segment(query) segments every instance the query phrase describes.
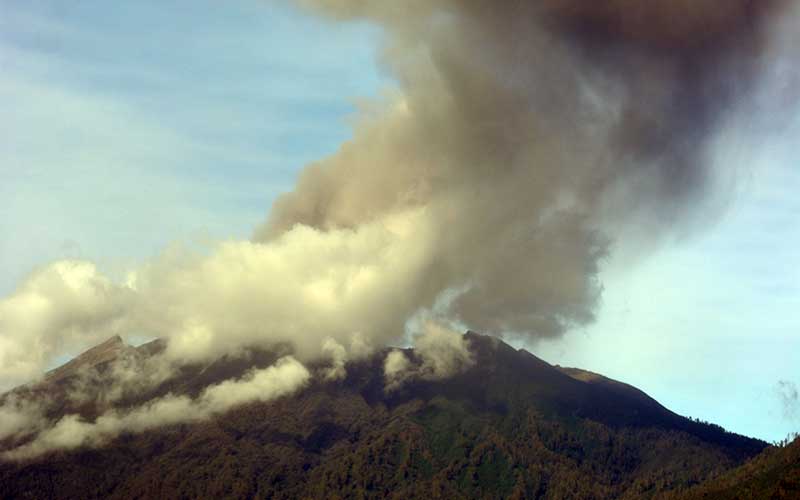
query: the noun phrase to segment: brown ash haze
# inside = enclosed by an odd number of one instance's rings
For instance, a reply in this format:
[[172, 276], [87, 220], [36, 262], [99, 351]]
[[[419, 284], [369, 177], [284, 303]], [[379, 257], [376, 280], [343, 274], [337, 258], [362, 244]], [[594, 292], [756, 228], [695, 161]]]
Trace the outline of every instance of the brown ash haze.
[[737, 175], [735, 167], [709, 161], [709, 148], [717, 133], [742, 114], [758, 110], [758, 100], [775, 58], [786, 56], [798, 12], [791, 2], [775, 0], [541, 1], [438, 0], [430, 1], [298, 0], [302, 7], [333, 20], [369, 20], [385, 29], [381, 64], [398, 83], [384, 98], [364, 104], [353, 135], [334, 155], [304, 168], [294, 190], [280, 197], [250, 241], [226, 241], [204, 254], [175, 246], [118, 281], [104, 275], [89, 261], [60, 261], [41, 267], [0, 303], [0, 379], [4, 389], [40, 378], [61, 354], [98, 343], [111, 335], [160, 337], [166, 346], [155, 356], [123, 355], [112, 364], [109, 402], [147, 391], [185, 368], [262, 348], [282, 353], [274, 365], [255, 369], [240, 378], [218, 381], [191, 396], [162, 395], [126, 411], [110, 410], [90, 422], [71, 414], [54, 421], [45, 402], [10, 394], [0, 408], [0, 438], [20, 444], [3, 455], [8, 459], [30, 458], [53, 449], [101, 445], [124, 431], [142, 432], [166, 423], [205, 419], [247, 401], [268, 400], [291, 393], [317, 379], [336, 380], [346, 377], [347, 362], [362, 360], [411, 332], [422, 362], [413, 366], [400, 350], [388, 353], [383, 368], [389, 392], [411, 380], [440, 380], [475, 364], [463, 338], [453, 330], [462, 326], [493, 335], [513, 334], [531, 339], [556, 338], [573, 328], [591, 323], [603, 290], [597, 274], [602, 260], [627, 238], [661, 239], [683, 230], [702, 228], [719, 208], [719, 192]]

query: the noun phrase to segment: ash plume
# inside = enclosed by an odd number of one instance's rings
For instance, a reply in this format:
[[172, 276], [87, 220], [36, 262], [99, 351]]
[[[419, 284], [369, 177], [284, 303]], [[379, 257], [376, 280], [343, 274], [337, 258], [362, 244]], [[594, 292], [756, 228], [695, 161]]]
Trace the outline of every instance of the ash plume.
[[338, 19], [366, 19], [384, 26], [388, 38], [382, 62], [400, 83], [397, 94], [364, 115], [354, 138], [333, 156], [305, 168], [294, 191], [277, 200], [266, 223], [256, 231], [254, 241], [270, 244], [301, 225], [324, 231], [355, 230], [399, 213], [420, 210], [426, 228], [410, 236], [431, 249], [418, 270], [425, 276], [411, 291], [418, 307], [430, 303], [445, 289], [467, 290], [451, 303], [450, 317], [480, 331], [495, 333], [512, 331], [537, 337], [557, 336], [570, 327], [591, 323], [601, 286], [597, 278], [598, 265], [622, 226], [635, 223], [648, 225], [648, 237], [655, 238], [678, 227], [713, 191], [716, 177], [727, 174], [712, 168], [707, 147], [719, 126], [749, 98], [761, 71], [769, 61], [769, 26], [785, 5], [784, 1], [710, 1], [554, 0], [500, 3], [488, 0], [387, 2], [299, 0], [305, 6]]

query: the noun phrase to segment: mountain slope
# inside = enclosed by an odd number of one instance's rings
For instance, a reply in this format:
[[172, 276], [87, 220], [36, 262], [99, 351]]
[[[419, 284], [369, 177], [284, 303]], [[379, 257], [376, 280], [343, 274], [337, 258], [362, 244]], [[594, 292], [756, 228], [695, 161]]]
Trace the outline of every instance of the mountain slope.
[[126, 354], [135, 351], [135, 348], [126, 345], [119, 336], [114, 336], [106, 341], [86, 351], [62, 366], [48, 372], [45, 379], [47, 382], [54, 383], [72, 376], [76, 374], [82, 369], [93, 368], [117, 359]]
[[[336, 382], [317, 381], [300, 393], [271, 402], [241, 405], [221, 416], [200, 423], [174, 425], [139, 434], [125, 434], [104, 448], [52, 453], [35, 461], [0, 463], [0, 498], [188, 498], [192, 497], [269, 498], [651, 498], [678, 491], [720, 475], [761, 451], [767, 444], [680, 417], [631, 386], [554, 367], [524, 351], [518, 351], [495, 339], [471, 333], [466, 335], [476, 362], [469, 370], [444, 380], [414, 380], [387, 394], [382, 373], [386, 351], [349, 366], [346, 378]], [[207, 367], [187, 369], [150, 394], [197, 392], [203, 385], [241, 374], [253, 364], [268, 365], [277, 355], [263, 352], [244, 359], [225, 359]], [[416, 353], [406, 350], [412, 361]]]

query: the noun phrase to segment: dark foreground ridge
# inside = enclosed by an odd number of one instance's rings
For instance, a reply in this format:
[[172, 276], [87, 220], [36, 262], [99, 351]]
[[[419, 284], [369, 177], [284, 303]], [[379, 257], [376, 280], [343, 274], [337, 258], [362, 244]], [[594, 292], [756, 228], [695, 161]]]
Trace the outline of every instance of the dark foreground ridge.
[[[333, 382], [316, 382], [295, 395], [267, 403], [246, 404], [205, 422], [167, 426], [140, 434], [124, 434], [103, 448], [55, 452], [28, 462], [0, 462], [0, 498], [416, 498], [528, 498], [573, 499], [678, 498], [691, 487], [734, 470], [766, 448], [766, 443], [676, 415], [636, 388], [582, 370], [556, 367], [494, 338], [467, 333], [476, 364], [462, 373], [439, 381], [415, 380], [387, 394], [383, 377], [384, 351], [347, 367], [347, 378]], [[123, 401], [130, 406], [166, 393], [196, 395], [204, 386], [243, 374], [249, 367], [271, 365], [277, 353], [253, 353], [245, 359], [223, 359], [208, 366], [188, 368], [147, 394]], [[160, 342], [134, 349], [112, 340], [81, 358], [101, 375], [114, 350], [136, 356], [150, 356], [164, 347]], [[26, 390], [56, 398], [69, 391], [70, 375], [62, 370], [60, 379]], [[102, 401], [90, 401], [77, 408], [61, 404], [60, 414], [77, 412], [90, 421], [102, 411]]]
[[717, 478], [697, 486], [682, 496], [683, 500], [713, 499], [718, 500], [757, 499], [800, 499], [800, 437], [796, 437], [793, 442], [787, 444], [783, 447], [771, 447], [744, 465]]

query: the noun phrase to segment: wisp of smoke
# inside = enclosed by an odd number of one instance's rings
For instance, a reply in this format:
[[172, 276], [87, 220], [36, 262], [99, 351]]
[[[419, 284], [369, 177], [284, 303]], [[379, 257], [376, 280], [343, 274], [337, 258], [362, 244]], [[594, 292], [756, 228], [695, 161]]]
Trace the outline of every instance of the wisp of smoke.
[[800, 392], [796, 383], [786, 380], [782, 380], [778, 382], [777, 388], [777, 392], [783, 411], [783, 417], [790, 421], [796, 421], [800, 422]]

